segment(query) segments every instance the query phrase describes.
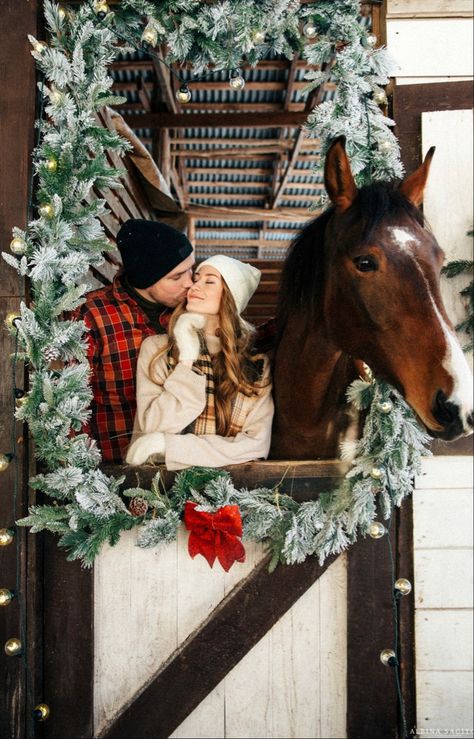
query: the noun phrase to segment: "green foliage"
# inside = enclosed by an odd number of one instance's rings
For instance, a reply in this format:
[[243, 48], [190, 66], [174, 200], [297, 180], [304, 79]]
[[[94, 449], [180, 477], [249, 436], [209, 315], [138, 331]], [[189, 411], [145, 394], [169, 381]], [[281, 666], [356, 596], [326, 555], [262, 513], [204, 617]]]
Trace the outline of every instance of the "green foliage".
[[[465, 302], [466, 318], [454, 327], [458, 331], [467, 334], [469, 341], [463, 348], [465, 352], [470, 352], [474, 351], [474, 280], [471, 279], [470, 283], [463, 288], [460, 293]], [[442, 269], [442, 273], [449, 279], [454, 278], [460, 275], [472, 275], [474, 267], [474, 260], [461, 259], [463, 260], [453, 260], [446, 264]], [[470, 230], [467, 235], [472, 237], [474, 232]]]

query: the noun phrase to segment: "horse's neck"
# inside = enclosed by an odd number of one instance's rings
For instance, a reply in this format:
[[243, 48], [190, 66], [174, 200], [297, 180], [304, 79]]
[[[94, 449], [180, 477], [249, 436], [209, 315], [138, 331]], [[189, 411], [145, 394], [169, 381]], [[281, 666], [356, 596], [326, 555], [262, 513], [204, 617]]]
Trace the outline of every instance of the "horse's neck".
[[299, 458], [331, 457], [336, 455], [340, 439], [348, 424], [345, 400], [345, 391], [354, 374], [353, 362], [335, 346], [326, 335], [322, 318], [313, 322], [310, 331], [304, 322], [296, 317], [289, 320], [280, 340], [275, 360], [275, 404], [276, 408], [273, 456]]

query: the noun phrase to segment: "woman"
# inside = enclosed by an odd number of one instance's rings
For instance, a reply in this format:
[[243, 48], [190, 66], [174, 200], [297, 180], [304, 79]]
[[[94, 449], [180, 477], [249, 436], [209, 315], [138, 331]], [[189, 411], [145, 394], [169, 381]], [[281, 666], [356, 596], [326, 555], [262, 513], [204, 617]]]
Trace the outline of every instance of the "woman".
[[177, 470], [194, 465], [215, 467], [245, 462], [267, 456], [270, 446], [273, 411], [268, 357], [252, 352], [252, 329], [240, 316], [258, 285], [261, 273], [252, 266], [223, 255], [216, 255], [202, 262], [196, 270], [193, 286], [188, 291], [187, 302], [175, 310], [170, 320], [168, 337], [155, 335], [142, 342], [137, 365], [137, 411], [132, 439], [125, 462], [135, 465], [164, 458], [168, 469]]

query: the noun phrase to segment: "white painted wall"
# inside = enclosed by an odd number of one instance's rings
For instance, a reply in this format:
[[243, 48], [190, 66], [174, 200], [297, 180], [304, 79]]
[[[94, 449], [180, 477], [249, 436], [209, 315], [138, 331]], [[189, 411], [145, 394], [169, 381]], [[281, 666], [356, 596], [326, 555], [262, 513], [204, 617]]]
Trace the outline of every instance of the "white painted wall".
[[397, 85], [439, 82], [439, 81], [469, 79], [473, 76], [473, 41], [472, 4], [463, 0], [389, 0], [387, 16], [387, 47], [399, 66], [399, 70], [396, 76]]
[[414, 556], [415, 578], [414, 582], [417, 702], [417, 732], [422, 739], [435, 736], [453, 737], [458, 736], [473, 737], [473, 534], [472, 457], [436, 457], [423, 460], [423, 474], [417, 478], [414, 496]]
[[[473, 229], [474, 220], [473, 205], [474, 192], [473, 181], [473, 119], [471, 110], [428, 112], [422, 114], [422, 135], [423, 157], [431, 146], [436, 146], [436, 152], [432, 162], [424, 202], [424, 213], [446, 255], [446, 261], [457, 259], [472, 259], [474, 238], [467, 236], [467, 232]], [[455, 325], [466, 318], [466, 304], [459, 293], [470, 281], [473, 277], [466, 274], [450, 279], [442, 278], [442, 295], [448, 314]], [[467, 338], [464, 334], [461, 338], [462, 343], [466, 343]]]
[[[346, 709], [346, 559], [341, 556], [329, 569], [196, 709], [173, 736], [180, 737], [338, 737], [345, 737]], [[180, 531], [178, 541], [155, 550], [144, 550], [135, 546], [136, 532], [127, 532], [116, 546], [105, 548], [96, 562], [94, 570], [94, 626], [95, 672], [94, 687], [95, 728], [97, 733], [104, 728], [172, 653], [206, 618], [231, 589], [250, 572], [263, 555], [263, 547], [246, 543], [247, 561], [243, 564], [235, 564], [227, 575], [216, 562], [212, 571], [202, 557], [190, 558], [187, 551], [187, 532]]]

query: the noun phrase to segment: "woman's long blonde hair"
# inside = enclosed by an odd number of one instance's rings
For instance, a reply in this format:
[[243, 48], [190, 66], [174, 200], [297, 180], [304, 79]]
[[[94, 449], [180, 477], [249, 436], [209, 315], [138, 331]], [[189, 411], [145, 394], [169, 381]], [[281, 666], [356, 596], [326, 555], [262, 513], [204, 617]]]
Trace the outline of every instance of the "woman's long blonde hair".
[[[223, 278], [222, 280], [223, 289], [219, 310], [219, 336], [221, 343], [221, 351], [216, 355], [212, 355], [215, 392], [216, 431], [219, 435], [227, 436], [230, 426], [233, 402], [239, 391], [247, 396], [257, 396], [262, 389], [260, 373], [255, 362], [263, 357], [252, 352], [253, 327], [243, 322], [239, 315], [232, 295]], [[153, 366], [155, 361], [165, 353], [172, 357], [175, 362], [179, 362], [179, 352], [174, 337], [174, 327], [179, 317], [187, 311], [185, 301], [172, 312], [168, 327], [168, 343], [150, 360], [149, 375], [153, 381]]]

